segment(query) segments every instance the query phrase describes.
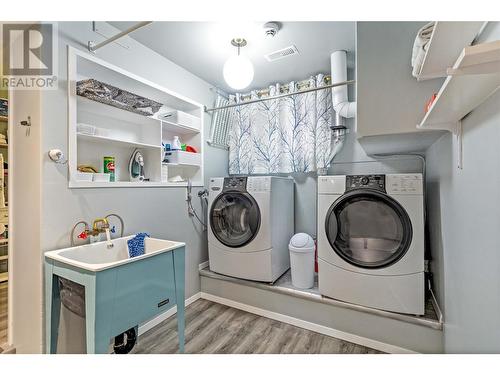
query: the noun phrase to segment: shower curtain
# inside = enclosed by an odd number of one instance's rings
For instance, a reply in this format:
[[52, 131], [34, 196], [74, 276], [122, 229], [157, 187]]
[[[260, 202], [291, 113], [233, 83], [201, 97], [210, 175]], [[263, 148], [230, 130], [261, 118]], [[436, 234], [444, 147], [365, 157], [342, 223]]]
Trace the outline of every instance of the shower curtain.
[[[312, 92], [294, 95], [279, 99], [265, 101], [236, 107], [232, 117], [229, 136], [229, 174], [267, 174], [305, 172], [310, 172], [326, 166], [328, 156], [330, 148], [330, 127], [333, 117], [331, 90], [326, 89]], [[310, 78], [310, 87], [319, 87], [325, 85], [323, 73]], [[270, 86], [270, 95], [274, 96], [280, 94], [280, 84]], [[241, 94], [230, 95], [230, 101], [236, 103], [241, 102]], [[289, 92], [297, 92], [297, 84], [291, 81], [288, 85]], [[252, 91], [250, 99], [258, 99], [257, 91]]]

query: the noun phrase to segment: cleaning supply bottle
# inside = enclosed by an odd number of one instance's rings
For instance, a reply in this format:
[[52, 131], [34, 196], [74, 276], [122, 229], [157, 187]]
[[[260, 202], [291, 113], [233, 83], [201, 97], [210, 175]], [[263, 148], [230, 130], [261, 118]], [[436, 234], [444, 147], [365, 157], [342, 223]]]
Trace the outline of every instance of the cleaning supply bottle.
[[182, 149], [181, 144], [181, 142], [178, 136], [174, 136], [171, 148], [173, 150], [180, 150]]
[[113, 156], [104, 156], [103, 160], [104, 164], [103, 168], [103, 172], [106, 173], [110, 174], [110, 182], [115, 182], [115, 157]]

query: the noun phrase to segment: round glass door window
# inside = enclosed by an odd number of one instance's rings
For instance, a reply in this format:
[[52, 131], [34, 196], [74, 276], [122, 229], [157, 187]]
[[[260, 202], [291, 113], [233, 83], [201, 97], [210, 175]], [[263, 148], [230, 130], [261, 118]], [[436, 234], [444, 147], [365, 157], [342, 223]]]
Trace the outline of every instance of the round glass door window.
[[412, 240], [412, 226], [408, 215], [402, 206], [392, 198], [384, 193], [373, 190], [355, 190], [344, 195], [334, 202], [327, 213], [325, 227], [328, 240], [335, 252], [342, 258], [349, 263], [362, 268], [379, 268], [386, 267], [398, 261], [407, 252]]
[[238, 192], [224, 192], [215, 199], [210, 212], [210, 222], [213, 233], [218, 240], [226, 246], [235, 248], [244, 246], [253, 240], [258, 232], [260, 224], [260, 210], [255, 200], [250, 194]]

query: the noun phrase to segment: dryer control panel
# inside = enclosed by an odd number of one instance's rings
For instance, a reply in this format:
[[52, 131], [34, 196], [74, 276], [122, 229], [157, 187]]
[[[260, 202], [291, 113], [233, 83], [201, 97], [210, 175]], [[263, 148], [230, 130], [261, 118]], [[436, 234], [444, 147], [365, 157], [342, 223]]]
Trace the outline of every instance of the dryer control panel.
[[385, 192], [385, 175], [378, 175], [372, 174], [374, 175], [352, 175], [346, 176], [346, 191], [357, 189], [372, 189], [379, 190]]
[[228, 190], [246, 192], [247, 190], [247, 177], [226, 177], [228, 178], [224, 178], [223, 191], [227, 191]]
[[416, 194], [419, 195], [423, 194], [423, 178], [422, 174], [414, 173], [412, 174], [399, 174], [387, 175], [387, 192], [390, 194], [412, 195]]
[[269, 192], [271, 189], [271, 177], [263, 176], [262, 177], [258, 176], [253, 176], [248, 179], [247, 186], [247, 190], [250, 192]]

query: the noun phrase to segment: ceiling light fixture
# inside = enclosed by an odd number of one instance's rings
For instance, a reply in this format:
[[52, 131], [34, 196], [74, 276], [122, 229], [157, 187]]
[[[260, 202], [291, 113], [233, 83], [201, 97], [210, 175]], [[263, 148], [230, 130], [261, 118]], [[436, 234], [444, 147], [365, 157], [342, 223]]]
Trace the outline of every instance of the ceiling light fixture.
[[231, 56], [225, 63], [223, 69], [223, 75], [227, 84], [234, 89], [239, 90], [246, 88], [252, 81], [254, 76], [254, 69], [252, 63], [247, 57], [240, 55], [240, 48], [246, 46], [247, 42], [244, 38], [235, 38], [230, 41], [232, 45], [238, 48], [238, 54], [235, 56]]

